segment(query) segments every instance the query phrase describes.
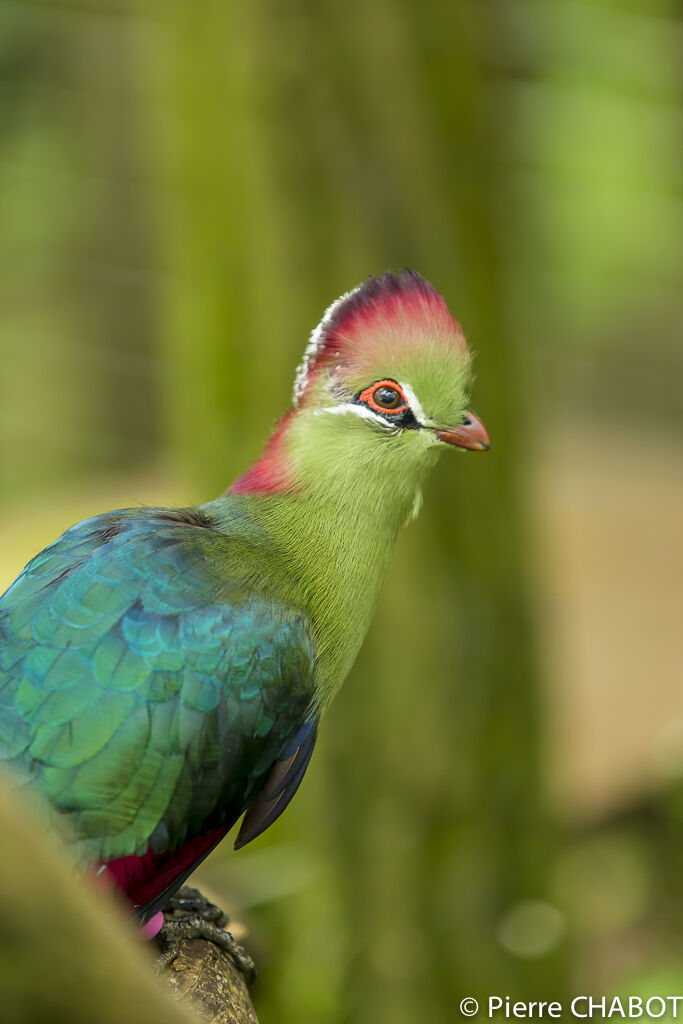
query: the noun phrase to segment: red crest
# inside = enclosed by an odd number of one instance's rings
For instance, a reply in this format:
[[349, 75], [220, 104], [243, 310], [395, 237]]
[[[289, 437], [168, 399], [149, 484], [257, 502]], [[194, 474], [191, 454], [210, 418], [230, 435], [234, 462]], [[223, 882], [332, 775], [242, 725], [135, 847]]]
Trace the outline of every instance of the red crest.
[[320, 323], [313, 332], [297, 374], [293, 399], [297, 405], [302, 401], [310, 383], [323, 368], [338, 364], [354, 364], [354, 354], [368, 348], [380, 332], [389, 330], [395, 335], [404, 337], [407, 344], [419, 345], [424, 334], [443, 338], [446, 343], [465, 350], [465, 340], [460, 326], [450, 313], [444, 300], [431, 283], [413, 270], [403, 270], [399, 274], [387, 273], [378, 278], [372, 277], [352, 291], [344, 295], [329, 307]]

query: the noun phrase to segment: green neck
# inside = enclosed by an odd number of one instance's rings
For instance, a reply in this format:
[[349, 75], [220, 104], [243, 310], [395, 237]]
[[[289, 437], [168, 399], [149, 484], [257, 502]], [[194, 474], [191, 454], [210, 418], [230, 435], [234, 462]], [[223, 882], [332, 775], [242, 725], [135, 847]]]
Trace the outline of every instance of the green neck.
[[357, 417], [304, 414], [296, 415], [288, 428], [285, 447], [290, 485], [281, 493], [229, 494], [212, 504], [212, 513], [229, 529], [233, 509], [252, 520], [264, 537], [268, 563], [262, 571], [268, 586], [281, 599], [304, 610], [312, 622], [316, 652], [316, 684], [318, 705], [324, 710], [350, 670], [368, 628], [400, 526], [406, 522], [418, 505], [422, 477], [435, 458], [434, 452], [401, 443], [401, 438], [376, 438]]

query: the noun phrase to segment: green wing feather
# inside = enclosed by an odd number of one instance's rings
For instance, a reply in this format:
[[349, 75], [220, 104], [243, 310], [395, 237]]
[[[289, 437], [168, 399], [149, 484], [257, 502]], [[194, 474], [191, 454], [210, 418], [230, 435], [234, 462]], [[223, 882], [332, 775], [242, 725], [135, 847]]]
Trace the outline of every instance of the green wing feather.
[[231, 538], [204, 525], [181, 524], [162, 512], [126, 510], [80, 523], [34, 559], [0, 601], [0, 758], [24, 773], [51, 802], [88, 863], [142, 853], [150, 846], [161, 851], [230, 816], [234, 819], [250, 804], [271, 768], [307, 717], [313, 692], [313, 650], [308, 624], [302, 614], [230, 580]]

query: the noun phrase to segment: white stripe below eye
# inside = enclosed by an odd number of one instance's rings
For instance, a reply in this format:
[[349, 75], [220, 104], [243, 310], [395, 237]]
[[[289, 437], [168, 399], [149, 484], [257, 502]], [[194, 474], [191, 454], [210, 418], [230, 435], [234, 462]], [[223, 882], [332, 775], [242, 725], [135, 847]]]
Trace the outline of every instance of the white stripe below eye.
[[[354, 403], [346, 403], [341, 405], [333, 406], [317, 411], [316, 416], [323, 413], [338, 414], [350, 413], [374, 423], [386, 430], [393, 430], [396, 426], [388, 418], [376, 413], [365, 405]], [[410, 385], [399, 382], [407, 401], [408, 406], [419, 424], [423, 426], [427, 424], [427, 419], [416, 395]]]
[[350, 413], [375, 424], [386, 430], [391, 430], [395, 429], [394, 424], [390, 423], [382, 416], [375, 413], [365, 406], [354, 403], [347, 403], [341, 405], [329, 407], [315, 412], [315, 415], [330, 414], [336, 415]]

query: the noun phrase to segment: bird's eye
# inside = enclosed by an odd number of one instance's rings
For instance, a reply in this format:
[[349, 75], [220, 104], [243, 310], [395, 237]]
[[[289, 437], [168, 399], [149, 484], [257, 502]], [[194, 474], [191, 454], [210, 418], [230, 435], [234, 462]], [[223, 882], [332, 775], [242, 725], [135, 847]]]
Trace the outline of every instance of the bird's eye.
[[402, 413], [409, 408], [406, 398], [400, 386], [394, 381], [389, 378], [378, 381], [366, 388], [356, 396], [356, 400], [364, 404], [369, 408], [379, 413], [388, 412], [393, 414]]
[[395, 410], [405, 403], [400, 392], [396, 389], [387, 385], [383, 385], [374, 389], [373, 396], [374, 402], [381, 408], [389, 410]]

